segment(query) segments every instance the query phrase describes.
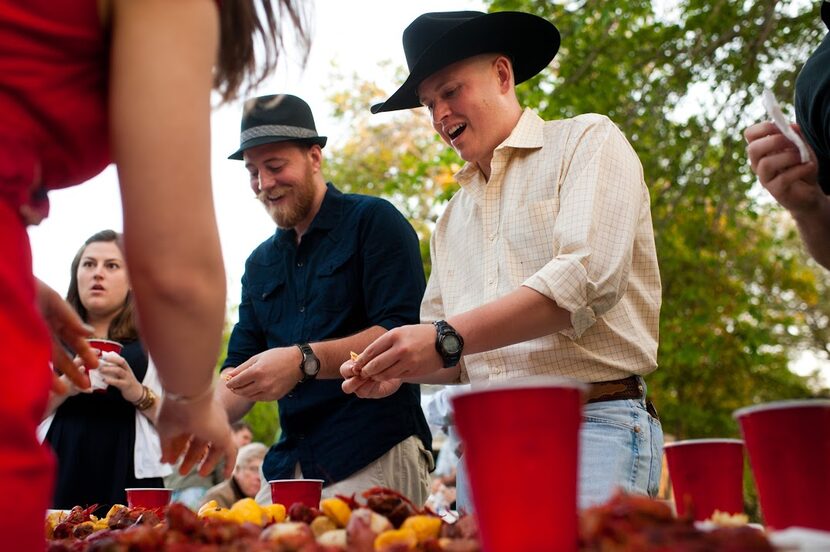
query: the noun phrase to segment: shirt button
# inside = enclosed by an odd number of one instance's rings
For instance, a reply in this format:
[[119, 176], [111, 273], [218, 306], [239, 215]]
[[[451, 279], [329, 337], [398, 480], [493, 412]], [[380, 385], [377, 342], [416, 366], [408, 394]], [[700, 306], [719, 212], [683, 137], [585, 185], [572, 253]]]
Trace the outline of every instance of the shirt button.
[[300, 268], [304, 266], [304, 263], [301, 261], [298, 261], [296, 265], [299, 269]]
[[488, 236], [488, 237], [490, 241], [494, 241], [496, 237], [495, 233]]
[[305, 311], [305, 308], [302, 304], [299, 308], [299, 312], [301, 312], [301, 313]]

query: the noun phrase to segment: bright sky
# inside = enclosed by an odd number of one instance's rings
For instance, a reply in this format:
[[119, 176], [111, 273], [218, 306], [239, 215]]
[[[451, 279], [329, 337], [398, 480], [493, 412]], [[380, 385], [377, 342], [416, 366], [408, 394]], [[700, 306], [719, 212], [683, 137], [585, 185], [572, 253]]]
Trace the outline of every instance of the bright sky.
[[[302, 73], [295, 59], [283, 58], [279, 73], [260, 93], [292, 93], [306, 100], [314, 113], [318, 132], [329, 137], [329, 144], [337, 141], [336, 130], [328, 116], [329, 106], [324, 97], [337, 87], [329, 78], [332, 62], [346, 75], [356, 73], [375, 80], [391, 92], [396, 84], [392, 76], [378, 69], [380, 62], [391, 60], [395, 66], [406, 66], [400, 38], [403, 30], [419, 14], [431, 11], [485, 10], [480, 0], [456, 0], [450, 5], [446, 1], [432, 0], [405, 2], [382, 0], [316, 0], [313, 16], [314, 34], [308, 65]], [[217, 109], [212, 116], [212, 164], [213, 190], [228, 282], [228, 301], [230, 306], [238, 305], [244, 261], [253, 249], [274, 232], [276, 226], [249, 190], [246, 172], [240, 162], [225, 159], [238, 146], [241, 103]], [[49, 218], [29, 231], [33, 251], [35, 275], [64, 295], [68, 286], [71, 260], [82, 243], [95, 232], [108, 228], [121, 231], [123, 227], [116, 172], [111, 165], [103, 173], [81, 186], [50, 192], [51, 209]]]

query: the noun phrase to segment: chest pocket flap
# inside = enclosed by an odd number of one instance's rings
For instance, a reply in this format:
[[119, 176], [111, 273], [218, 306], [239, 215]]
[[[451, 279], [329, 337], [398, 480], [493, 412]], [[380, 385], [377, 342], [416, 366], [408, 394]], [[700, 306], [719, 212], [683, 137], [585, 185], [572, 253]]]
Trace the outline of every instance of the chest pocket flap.
[[334, 274], [347, 264], [347, 263], [355, 253], [355, 251], [351, 249], [347, 249], [343, 250], [340, 250], [332, 254], [322, 265], [320, 269], [320, 276], [330, 276]]
[[356, 254], [352, 248], [335, 252], [320, 265], [316, 297], [322, 309], [328, 311], [345, 311], [361, 294], [359, 288], [360, 282], [356, 271], [351, 260]]
[[277, 300], [282, 293], [285, 283], [285, 276], [283, 273], [271, 274], [269, 279], [259, 283], [250, 285], [250, 296], [256, 316], [259, 322], [263, 327], [267, 327], [271, 322], [279, 316], [279, 309], [282, 302]]

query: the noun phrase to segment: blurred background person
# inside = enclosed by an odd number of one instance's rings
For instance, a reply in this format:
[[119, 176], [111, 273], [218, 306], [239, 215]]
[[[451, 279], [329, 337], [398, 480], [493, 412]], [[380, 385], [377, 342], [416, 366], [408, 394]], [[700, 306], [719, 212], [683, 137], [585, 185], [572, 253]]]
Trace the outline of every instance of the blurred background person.
[[253, 433], [250, 425], [241, 420], [231, 424], [231, 426], [233, 437], [238, 447], [241, 447], [250, 443], [253, 441]]
[[[172, 500], [182, 503], [195, 510], [199, 508], [205, 501], [204, 497], [208, 489], [228, 480], [224, 476], [224, 462], [220, 462], [212, 472], [205, 476], [201, 475], [195, 467], [185, 474], [178, 472], [182, 462], [180, 460], [171, 473], [164, 478], [166, 488], [173, 489]], [[245, 422], [241, 420], [231, 424], [232, 435], [236, 445], [240, 449], [253, 441], [253, 434], [250, 426]]]
[[228, 479], [214, 486], [207, 491], [202, 500], [202, 505], [214, 499], [219, 507], [229, 508], [236, 502], [244, 498], [254, 498], [260, 488], [260, 472], [263, 460], [268, 449], [263, 443], [252, 442], [240, 447], [232, 476]]
[[457, 483], [457, 467], [463, 452], [462, 443], [453, 419], [453, 412], [451, 400], [452, 396], [470, 390], [470, 384], [461, 384], [442, 387], [433, 393], [424, 404], [424, 414], [430, 426], [439, 427], [446, 437], [441, 446], [437, 456], [435, 469], [432, 474], [433, 479], [427, 505], [440, 514], [447, 510], [455, 510], [456, 487]]
[[0, 0], [0, 236], [0, 349], [4, 350], [0, 376], [16, 384], [0, 386], [0, 487], [11, 500], [0, 501], [0, 534], [16, 536], [6, 549], [28, 551], [44, 548], [43, 518], [53, 492], [54, 457], [37, 439], [37, 428], [47, 404], [51, 377], [50, 360], [80, 388], [90, 384], [56, 342], [63, 341], [93, 367], [98, 361], [85, 340], [90, 331], [51, 288], [34, 279], [27, 225], [39, 223], [48, 213], [48, 191], [84, 183], [113, 162], [118, 169], [124, 225], [126, 257], [132, 269], [132, 287], [146, 345], [152, 353], [165, 394], [157, 423], [164, 457], [169, 463], [186, 453], [183, 470], [200, 461], [207, 474], [223, 456], [231, 466], [236, 453], [226, 415], [213, 398], [213, 378], [224, 326], [226, 283], [211, 188], [210, 161], [210, 118], [212, 89], [228, 102], [245, 83], [250, 89], [272, 73], [282, 46], [282, 28], [290, 26], [307, 54], [305, 24], [297, 0], [178, 0]]
[[94, 337], [119, 342], [123, 348], [120, 354], [112, 352], [105, 353], [97, 369], [108, 387], [94, 392], [87, 390], [83, 392], [62, 375], [69, 390], [66, 394], [51, 393], [47, 419], [42, 430], [47, 429], [45, 437], [57, 456], [58, 472], [53, 507], [57, 509], [69, 509], [76, 505], [99, 504], [98, 514], [104, 515], [112, 504], [126, 504], [125, 487], [160, 488], [164, 486], [162, 477], [172, 471], [170, 465], [160, 463], [161, 449], [155, 426], [161, 390], [155, 370], [150, 364], [136, 327], [132, 294], [119, 234], [111, 230], [104, 230], [88, 238], [73, 259], [67, 299], [83, 320], [94, 329]]

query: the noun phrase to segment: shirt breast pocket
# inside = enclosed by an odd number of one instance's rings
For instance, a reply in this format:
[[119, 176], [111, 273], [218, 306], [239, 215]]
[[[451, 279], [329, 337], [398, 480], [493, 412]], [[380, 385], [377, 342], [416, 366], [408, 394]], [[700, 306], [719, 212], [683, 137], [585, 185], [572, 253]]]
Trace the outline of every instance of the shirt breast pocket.
[[504, 226], [507, 251], [512, 263], [522, 267], [522, 273], [533, 273], [553, 258], [556, 247], [554, 231], [559, 208], [559, 198], [538, 201], [529, 202], [524, 206], [516, 209], [509, 213]]
[[357, 257], [354, 250], [338, 251], [328, 258], [322, 265], [319, 271], [315, 288], [315, 300], [321, 310], [332, 312], [339, 312], [349, 310], [353, 302], [362, 296], [354, 260]]
[[251, 300], [256, 317], [258, 321], [263, 328], [267, 328], [276, 320], [280, 318], [280, 310], [284, 301], [280, 301], [285, 285], [285, 281], [283, 277], [277, 277], [256, 286], [251, 286]]

